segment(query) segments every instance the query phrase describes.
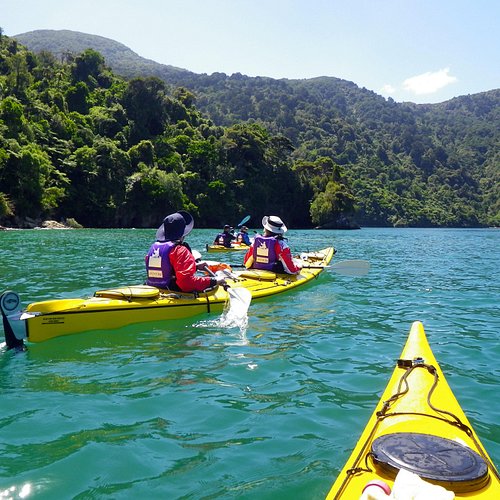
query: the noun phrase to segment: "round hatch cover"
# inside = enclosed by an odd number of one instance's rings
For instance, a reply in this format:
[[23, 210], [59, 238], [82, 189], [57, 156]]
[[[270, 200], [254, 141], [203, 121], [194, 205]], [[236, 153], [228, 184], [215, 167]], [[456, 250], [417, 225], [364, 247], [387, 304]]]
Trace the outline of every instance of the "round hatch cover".
[[471, 491], [480, 487], [488, 478], [488, 466], [484, 460], [479, 454], [467, 447], [455, 441], [432, 435], [417, 433], [395, 433], [379, 437], [372, 444], [372, 452], [376, 464], [394, 473], [403, 468], [417, 474], [420, 478], [440, 483], [454, 483], [454, 491]]

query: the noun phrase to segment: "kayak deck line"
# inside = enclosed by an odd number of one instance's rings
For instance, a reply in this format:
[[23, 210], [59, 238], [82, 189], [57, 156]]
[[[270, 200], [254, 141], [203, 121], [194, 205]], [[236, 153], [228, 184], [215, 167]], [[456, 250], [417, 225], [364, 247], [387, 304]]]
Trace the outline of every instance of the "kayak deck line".
[[437, 407], [431, 402], [432, 396], [439, 382], [439, 377], [437, 368], [433, 365], [427, 364], [420, 357], [413, 360], [399, 359], [397, 363], [398, 367], [407, 369], [401, 378], [401, 382], [407, 383], [407, 378], [414, 369], [426, 369], [430, 374], [434, 376], [434, 381], [432, 387], [430, 387], [427, 398], [427, 403], [433, 411], [446, 416], [427, 414], [418, 414], [414, 412], [400, 412], [386, 413], [390, 408], [392, 403], [398, 398], [404, 396], [409, 387], [404, 391], [400, 391], [394, 394], [390, 399], [385, 401], [381, 410], [376, 414], [379, 421], [386, 418], [404, 415], [419, 415], [430, 418], [440, 420], [463, 431], [474, 443], [479, 454], [488, 465], [491, 472], [500, 480], [500, 475], [498, 471], [475, 434], [471, 426], [463, 421], [455, 413]]
[[421, 322], [415, 321], [402, 353], [382, 395], [352, 452], [327, 495], [327, 500], [359, 498], [364, 488], [372, 482], [383, 481], [389, 490], [397, 485], [396, 477], [401, 470], [416, 475], [431, 485], [438, 485], [454, 492], [456, 498], [500, 499], [500, 478], [499, 473], [454, 395], [429, 345]]
[[[85, 305], [81, 306], [83, 307], [72, 309], [64, 310], [42, 313], [34, 314], [35, 317], [45, 317], [70, 314], [94, 314], [101, 313], [101, 310], [97, 310], [85, 309]], [[179, 307], [186, 307], [199, 306], [199, 303], [194, 303], [184, 304], [163, 304], [153, 305], [135, 306], [133, 310], [139, 310], [141, 311], [149, 309], [174, 308]], [[122, 307], [111, 307], [106, 309], [106, 312], [117, 312], [122, 311], [125, 309]]]

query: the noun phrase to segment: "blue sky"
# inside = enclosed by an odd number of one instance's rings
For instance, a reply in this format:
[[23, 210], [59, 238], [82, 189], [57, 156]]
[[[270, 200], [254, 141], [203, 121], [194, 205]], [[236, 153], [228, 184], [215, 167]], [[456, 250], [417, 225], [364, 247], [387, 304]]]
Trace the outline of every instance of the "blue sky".
[[267, 76], [275, 78], [309, 78], [327, 76], [342, 78], [399, 102], [431, 103], [442, 102], [456, 96], [478, 93], [500, 87], [500, 0], [136, 0], [1, 0], [0, 26], [8, 36], [39, 29], [67, 29], [103, 36], [122, 43], [141, 56], [198, 73], [240, 73], [251, 76]]

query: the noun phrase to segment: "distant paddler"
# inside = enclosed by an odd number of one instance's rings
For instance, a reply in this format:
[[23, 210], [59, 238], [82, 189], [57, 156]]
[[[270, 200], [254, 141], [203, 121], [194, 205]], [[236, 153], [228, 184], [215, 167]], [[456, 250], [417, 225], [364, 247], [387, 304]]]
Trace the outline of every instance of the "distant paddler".
[[251, 243], [250, 237], [248, 233], [248, 227], [243, 225], [240, 229], [236, 236], [236, 243], [240, 245], [245, 245], [250, 246], [252, 242]]
[[213, 244], [216, 245], [223, 246], [230, 249], [232, 245], [232, 241], [236, 239], [236, 236], [234, 235], [233, 228], [227, 224], [223, 226], [223, 231], [217, 234], [214, 240]]

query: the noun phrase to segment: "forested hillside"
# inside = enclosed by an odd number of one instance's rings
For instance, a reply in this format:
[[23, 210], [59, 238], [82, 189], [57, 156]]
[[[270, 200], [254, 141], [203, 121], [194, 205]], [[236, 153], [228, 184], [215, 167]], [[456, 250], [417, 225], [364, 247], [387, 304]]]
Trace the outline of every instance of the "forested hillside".
[[[261, 125], [245, 123], [226, 127], [217, 126], [194, 107], [194, 95], [182, 87], [168, 94], [165, 82], [157, 78], [138, 78], [127, 81], [115, 76], [105, 65], [102, 55], [90, 49], [62, 63], [47, 52], [33, 54], [12, 39], [2, 36], [0, 42], [0, 224], [23, 226], [31, 219], [70, 219], [89, 227], [154, 227], [170, 212], [183, 208], [195, 214], [198, 227], [217, 227], [250, 213], [257, 223], [265, 213], [285, 214], [290, 227], [311, 227], [310, 200], [320, 195], [322, 186], [329, 182], [336, 187], [338, 201], [351, 199], [333, 163], [326, 158], [298, 166], [291, 159], [292, 145], [284, 136], [270, 133]], [[337, 204], [321, 215], [328, 219], [340, 215], [343, 205]]]
[[[72, 122], [77, 118], [92, 129], [93, 142], [84, 144], [92, 148], [97, 139], [109, 138], [130, 161], [131, 150], [145, 140], [150, 142], [152, 158], [148, 167], [166, 175], [178, 175], [184, 205], [197, 212], [203, 225], [218, 224], [235, 212], [260, 214], [273, 212], [290, 214], [291, 224], [304, 227], [336, 221], [344, 214], [364, 225], [455, 226], [500, 225], [499, 173], [499, 90], [459, 98], [437, 105], [398, 104], [347, 81], [325, 77], [308, 80], [278, 80], [221, 74], [202, 75], [144, 60], [122, 45], [104, 38], [70, 32], [39, 31], [16, 37], [35, 50], [52, 50], [57, 56], [51, 62], [70, 74], [71, 80], [62, 91], [63, 100], [57, 111], [64, 114], [66, 104]], [[164, 110], [156, 119], [156, 126], [140, 133], [136, 130], [144, 126], [126, 98], [138, 81], [161, 84], [162, 99], [184, 109], [181, 117]], [[87, 46], [98, 48], [112, 67], [130, 80], [126, 82], [102, 69], [114, 83], [105, 90], [79, 77], [72, 68], [83, 58], [79, 51]], [[124, 193], [100, 224], [152, 224], [141, 215], [130, 221], [130, 176], [142, 172], [137, 161], [125, 175]], [[179, 135], [192, 139], [198, 135], [213, 146], [213, 156], [192, 159], [192, 149], [180, 147]], [[96, 126], [97, 108], [116, 118], [116, 109], [120, 109], [121, 117], [113, 135]], [[82, 218], [81, 214], [68, 214], [67, 209], [74, 206], [67, 189], [56, 207], [51, 208], [55, 215]], [[69, 88], [86, 85], [88, 91], [83, 108], [75, 109]], [[72, 154], [70, 146], [68, 158], [50, 156], [53, 168], [68, 175], [59, 163], [69, 162]], [[137, 80], [133, 78], [153, 74], [163, 80]], [[189, 180], [192, 174], [205, 180], [194, 185]], [[184, 120], [192, 131], [180, 134]], [[30, 55], [35, 64], [45, 54]], [[104, 103], [94, 96], [108, 94]], [[145, 109], [156, 114], [145, 100]], [[177, 163], [172, 160], [173, 153], [179, 154]], [[218, 199], [214, 207], [206, 201]], [[88, 199], [90, 205], [103, 202]], [[13, 95], [22, 104], [22, 96]], [[161, 147], [166, 141], [169, 149]], [[119, 87], [119, 92], [109, 90]]]

